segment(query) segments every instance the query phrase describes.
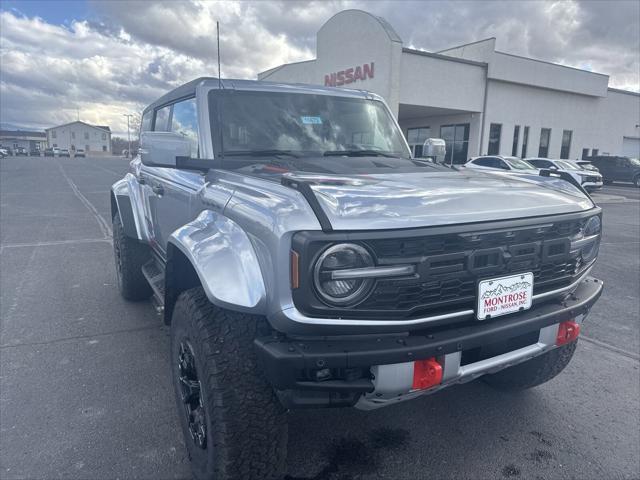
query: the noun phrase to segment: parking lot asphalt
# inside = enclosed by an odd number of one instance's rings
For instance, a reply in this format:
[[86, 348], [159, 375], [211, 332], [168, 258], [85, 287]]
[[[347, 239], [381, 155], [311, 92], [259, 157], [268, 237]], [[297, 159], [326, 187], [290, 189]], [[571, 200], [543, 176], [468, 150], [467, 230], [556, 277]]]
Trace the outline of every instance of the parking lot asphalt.
[[[168, 365], [168, 332], [149, 303], [123, 302], [117, 291], [110, 239], [109, 186], [126, 172], [127, 160], [117, 157], [76, 159], [8, 157], [0, 161], [0, 479], [190, 479], [189, 466], [177, 421]], [[363, 412], [350, 409], [299, 411], [290, 413], [289, 480], [514, 478], [539, 479], [631, 479], [640, 477], [640, 284], [640, 203], [637, 190], [629, 186], [606, 186], [594, 199], [603, 198], [604, 235], [595, 275], [605, 281], [605, 292], [585, 324], [576, 355], [564, 374], [538, 388], [518, 394], [503, 394], [479, 382], [452, 387], [438, 394], [377, 411]]]

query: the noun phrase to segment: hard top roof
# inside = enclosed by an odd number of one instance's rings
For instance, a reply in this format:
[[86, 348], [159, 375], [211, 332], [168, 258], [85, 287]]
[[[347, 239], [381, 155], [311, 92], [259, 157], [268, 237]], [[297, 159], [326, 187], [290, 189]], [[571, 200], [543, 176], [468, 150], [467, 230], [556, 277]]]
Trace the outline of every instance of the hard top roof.
[[[382, 99], [379, 95], [363, 90], [346, 89], [334, 87], [328, 87], [304, 84], [293, 84], [253, 80], [231, 79], [224, 79], [220, 82], [224, 90], [265, 91], [330, 95], [357, 98], [369, 98]], [[219, 88], [219, 82], [217, 78], [213, 77], [200, 77], [184, 84], [170, 91], [144, 109], [143, 114], [151, 110], [176, 101], [177, 100], [195, 95], [196, 89], [200, 85], [213, 88]]]

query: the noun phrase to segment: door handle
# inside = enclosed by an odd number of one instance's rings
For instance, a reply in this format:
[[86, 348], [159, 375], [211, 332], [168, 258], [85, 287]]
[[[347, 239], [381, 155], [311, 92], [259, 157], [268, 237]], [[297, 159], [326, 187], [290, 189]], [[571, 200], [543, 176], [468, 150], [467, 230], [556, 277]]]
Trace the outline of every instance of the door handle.
[[158, 195], [162, 195], [164, 194], [164, 190], [163, 186], [159, 185], [154, 185], [152, 188], [153, 192], [157, 194]]

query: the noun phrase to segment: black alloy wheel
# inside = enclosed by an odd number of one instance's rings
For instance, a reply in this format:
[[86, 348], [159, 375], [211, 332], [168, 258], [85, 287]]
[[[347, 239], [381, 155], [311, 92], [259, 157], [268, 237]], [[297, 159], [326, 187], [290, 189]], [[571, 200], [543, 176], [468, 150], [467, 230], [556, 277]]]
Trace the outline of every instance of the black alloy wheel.
[[118, 235], [113, 235], [113, 244], [115, 261], [116, 273], [117, 280], [119, 289], [122, 290], [122, 253], [121, 240]]
[[177, 360], [178, 366], [179, 381], [183, 405], [183, 409], [191, 439], [198, 448], [207, 449], [207, 431], [204, 402], [202, 394], [201, 384], [198, 375], [194, 350], [190, 343], [187, 339], [183, 339], [180, 343]]

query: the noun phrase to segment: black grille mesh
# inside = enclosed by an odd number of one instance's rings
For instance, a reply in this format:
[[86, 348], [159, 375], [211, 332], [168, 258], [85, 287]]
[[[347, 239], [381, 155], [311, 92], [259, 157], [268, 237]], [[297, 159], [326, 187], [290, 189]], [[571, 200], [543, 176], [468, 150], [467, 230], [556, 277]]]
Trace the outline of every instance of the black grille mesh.
[[420, 277], [379, 281], [371, 297], [351, 310], [382, 311], [393, 312], [394, 317], [409, 317], [419, 315], [439, 314], [464, 309], [475, 309], [477, 283], [481, 280], [511, 273], [534, 272], [534, 295], [567, 285], [572, 282], [580, 267], [579, 260], [569, 255], [568, 239], [580, 232], [585, 220], [572, 220], [545, 224], [519, 229], [439, 235], [426, 237], [383, 239], [367, 241], [367, 246], [375, 252], [379, 264], [390, 264], [416, 262], [419, 266]]

